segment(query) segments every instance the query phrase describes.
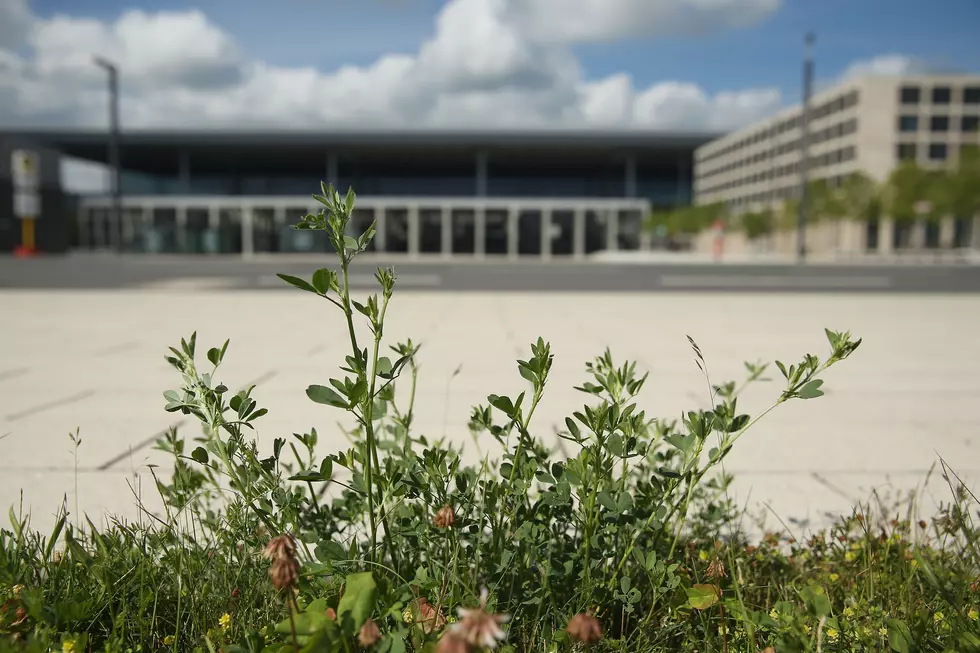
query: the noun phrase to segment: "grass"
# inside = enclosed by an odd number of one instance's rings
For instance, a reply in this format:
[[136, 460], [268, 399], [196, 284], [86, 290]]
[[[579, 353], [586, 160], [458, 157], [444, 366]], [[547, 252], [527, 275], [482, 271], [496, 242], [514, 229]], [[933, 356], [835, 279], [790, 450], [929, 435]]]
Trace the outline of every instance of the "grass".
[[[374, 235], [348, 233], [355, 198], [324, 186], [319, 214], [306, 216], [295, 228], [324, 231], [338, 255], [338, 269], [319, 269], [308, 280], [281, 274], [283, 280], [340, 313], [340, 335], [351, 343], [337, 377], [307, 388], [308, 399], [352, 418], [351, 448], [323, 455], [314, 429], [258, 447], [257, 431], [265, 414], [254, 386], [235, 393], [220, 378], [229, 343], [200, 352], [195, 334], [168, 350], [178, 387], [164, 392], [165, 410], [198, 418], [202, 435], [190, 442], [173, 430], [157, 446], [174, 460], [171, 474], [153, 474], [165, 508], [162, 515], [143, 510], [137, 522], [83, 523], [64, 506], [52, 534], [31, 529], [29, 517], [11, 511], [11, 529], [0, 532], [0, 650], [127, 651], [474, 651], [493, 648], [516, 651], [620, 650], [625, 651], [979, 651], [980, 561], [975, 523], [976, 501], [944, 464], [952, 499], [931, 522], [914, 522], [910, 499], [887, 508], [880, 501], [860, 507], [833, 528], [794, 542], [787, 533], [752, 540], [728, 494], [722, 462], [762, 417], [785, 402], [819, 400], [825, 370], [849, 358], [861, 344], [845, 332], [827, 331], [828, 355], [805, 355], [793, 364], [774, 363], [784, 383], [768, 409], [752, 417], [737, 408], [740, 391], [766, 373], [770, 366], [747, 364], [744, 381], [713, 384], [697, 342], [689, 342], [714, 408], [687, 412], [677, 421], [654, 419], [638, 405], [646, 374], [607, 351], [585, 365], [584, 406], [566, 419], [561, 452], [546, 446], [532, 419], [548, 384], [553, 357], [548, 343], [539, 338], [516, 368], [528, 388], [517, 396], [491, 395], [471, 413], [471, 434], [499, 442], [504, 455], [466, 466], [457, 447], [417, 432], [414, 426], [419, 345], [385, 342], [384, 326], [398, 280], [392, 270], [378, 269], [379, 294], [357, 300], [348, 290], [348, 267]], [[299, 338], [320, 337], [321, 326], [303, 325]]]

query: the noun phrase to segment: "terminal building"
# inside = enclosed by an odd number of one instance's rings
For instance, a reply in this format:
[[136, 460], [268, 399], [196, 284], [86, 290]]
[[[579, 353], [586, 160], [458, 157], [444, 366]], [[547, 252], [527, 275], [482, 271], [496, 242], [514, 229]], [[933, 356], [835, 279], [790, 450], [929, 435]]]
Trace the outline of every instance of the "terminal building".
[[[908, 76], [872, 76], [855, 79], [813, 94], [810, 105], [807, 177], [812, 180], [825, 179], [832, 188], [840, 184], [847, 175], [860, 171], [881, 184], [901, 161], [911, 160], [925, 168], [955, 165], [962, 148], [980, 145], [980, 76], [958, 75], [912, 75]], [[694, 170], [694, 200], [696, 204], [723, 203], [734, 213], [772, 209], [799, 195], [800, 185], [802, 107], [797, 105], [696, 148]], [[971, 230], [980, 236], [969, 218], [951, 218], [943, 225], [922, 225], [924, 235], [926, 227], [935, 228], [935, 241], [945, 240], [947, 246], [967, 247]], [[879, 242], [887, 248], [904, 240], [887, 220], [861, 234], [865, 249], [876, 249]], [[874, 230], [889, 230], [892, 236]]]
[[[319, 252], [330, 247], [322, 234], [291, 230], [290, 225], [307, 212], [320, 210], [312, 197], [326, 180], [343, 192], [351, 186], [358, 195], [354, 231], [377, 221], [376, 251], [409, 255], [541, 257], [579, 257], [601, 250], [635, 250], [650, 247], [650, 235], [640, 227], [649, 211], [692, 202], [694, 151], [714, 135], [638, 132], [542, 131], [532, 132], [265, 132], [123, 131], [121, 138], [121, 220], [116, 220], [110, 196], [62, 197], [55, 162], [62, 155], [103, 164], [108, 160], [107, 133], [86, 131], [0, 132], [0, 149], [6, 163], [11, 149], [29, 147], [42, 154], [42, 213], [37, 222], [40, 251], [61, 251], [68, 247], [166, 253], [224, 253]], [[16, 243], [9, 176], [0, 165], [0, 248], [10, 251]]]

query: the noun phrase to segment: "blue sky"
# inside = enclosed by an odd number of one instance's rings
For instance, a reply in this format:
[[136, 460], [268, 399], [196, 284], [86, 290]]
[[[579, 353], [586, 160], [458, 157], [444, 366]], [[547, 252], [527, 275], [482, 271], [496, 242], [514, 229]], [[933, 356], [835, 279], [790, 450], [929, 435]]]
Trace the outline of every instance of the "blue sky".
[[[774, 15], [755, 26], [698, 37], [634, 39], [610, 43], [575, 46], [574, 50], [589, 79], [624, 71], [630, 73], [638, 87], [664, 80], [694, 81], [710, 93], [759, 86], [776, 86], [790, 102], [798, 96], [802, 33], [811, 29], [817, 34], [817, 76], [831, 79], [853, 62], [885, 54], [903, 54], [939, 67], [971, 71], [980, 69], [980, 0], [786, 0]], [[111, 21], [124, 10], [137, 7], [147, 11], [200, 9], [218, 26], [236, 38], [250, 57], [285, 66], [314, 66], [326, 72], [346, 64], [366, 65], [382, 54], [394, 52], [412, 53], [433, 31], [433, 18], [443, 3], [434, 0], [154, 0], [33, 0], [30, 7], [40, 18], [62, 13]]]

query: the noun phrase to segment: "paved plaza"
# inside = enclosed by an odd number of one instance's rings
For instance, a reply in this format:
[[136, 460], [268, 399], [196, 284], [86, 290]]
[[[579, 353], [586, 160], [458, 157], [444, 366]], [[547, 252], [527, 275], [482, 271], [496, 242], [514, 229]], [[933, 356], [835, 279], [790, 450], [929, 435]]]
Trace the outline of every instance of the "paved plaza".
[[[489, 438], [473, 443], [466, 428], [470, 408], [491, 393], [516, 394], [524, 387], [513, 360], [528, 355], [528, 344], [541, 335], [552, 343], [555, 358], [553, 377], [533, 425], [549, 442], [563, 418], [588, 398], [572, 388], [585, 380], [584, 362], [610, 346], [616, 359], [632, 359], [651, 373], [641, 404], [652, 414], [675, 419], [683, 409], [707, 406], [707, 389], [685, 337], [690, 334], [703, 350], [712, 382], [743, 378], [745, 360], [796, 362], [803, 353], [828, 351], [822, 328], [849, 329], [865, 341], [855, 355], [826, 374], [826, 397], [781, 405], [737, 444], [725, 468], [736, 476], [734, 494], [739, 501], [776, 519], [808, 519], [815, 525], [877, 492], [884, 497], [922, 485], [929, 469], [942, 455], [966, 480], [980, 480], [980, 391], [974, 378], [980, 357], [980, 297], [969, 295], [677, 293], [587, 294], [574, 292], [525, 294], [410, 291], [397, 293], [389, 312], [388, 336], [422, 342], [417, 426], [425, 433], [463, 443], [470, 461], [491, 450]], [[338, 411], [309, 402], [303, 389], [334, 376], [348, 346], [341, 314], [331, 305], [299, 291], [226, 291], [191, 286], [135, 290], [0, 290], [0, 504], [24, 503], [43, 527], [64, 498], [95, 518], [108, 513], [135, 516], [136, 492], [149, 507], [158, 505], [147, 465], [158, 464], [162, 473], [171, 465], [151, 444], [174, 423], [189, 440], [201, 433], [190, 419], [164, 412], [163, 390], [177, 387], [179, 378], [163, 359], [168, 346], [197, 330], [199, 355], [230, 337], [228, 356], [217, 378], [232, 388], [258, 382], [256, 396], [271, 412], [259, 421], [261, 443], [317, 426], [323, 453], [346, 445], [337, 425]], [[739, 407], [754, 414], [768, 406], [782, 387], [775, 381], [751, 387]], [[922, 492], [924, 512], [950, 496], [938, 473]], [[75, 458], [68, 434], [78, 428], [82, 441]]]

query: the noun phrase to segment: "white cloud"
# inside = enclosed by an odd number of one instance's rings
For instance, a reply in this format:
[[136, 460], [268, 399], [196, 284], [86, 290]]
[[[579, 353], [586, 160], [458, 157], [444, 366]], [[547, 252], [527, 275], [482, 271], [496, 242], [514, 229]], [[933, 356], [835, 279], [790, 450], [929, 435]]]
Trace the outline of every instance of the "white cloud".
[[27, 4], [27, 0], [0, 0], [0, 50], [7, 49], [17, 49], [23, 44], [28, 35], [33, 24], [33, 18]]
[[579, 42], [724, 29], [757, 22], [777, 9], [780, 0], [560, 0], [493, 0], [448, 0], [436, 17], [434, 34], [412, 55], [385, 55], [369, 66], [347, 66], [326, 73], [313, 68], [284, 68], [246, 59], [239, 45], [200, 11], [160, 12], [127, 11], [111, 23], [62, 15], [42, 20], [31, 16], [22, 0], [0, 0], [3, 16], [20, 16], [31, 54], [17, 54], [0, 40], [0, 124], [104, 126], [106, 118], [105, 75], [91, 63], [95, 53], [120, 62], [124, 128], [277, 125], [305, 128], [354, 126], [442, 127], [594, 126], [659, 129], [718, 129], [765, 115], [779, 102], [775, 90], [765, 89], [710, 95], [693, 84], [668, 82], [637, 89], [628, 75], [616, 74], [603, 79], [587, 79], [569, 46]]
[[912, 74], [924, 74], [930, 72], [931, 67], [921, 60], [901, 54], [884, 54], [869, 59], [856, 62], [847, 67], [840, 77], [842, 81], [867, 76], [894, 76]]
[[629, 37], [702, 34], [754, 24], [774, 14], [781, 4], [781, 0], [511, 0], [507, 5], [508, 12], [522, 31], [532, 40], [554, 43], [577, 43], [611, 41]]

